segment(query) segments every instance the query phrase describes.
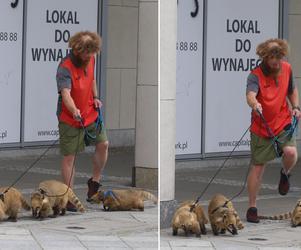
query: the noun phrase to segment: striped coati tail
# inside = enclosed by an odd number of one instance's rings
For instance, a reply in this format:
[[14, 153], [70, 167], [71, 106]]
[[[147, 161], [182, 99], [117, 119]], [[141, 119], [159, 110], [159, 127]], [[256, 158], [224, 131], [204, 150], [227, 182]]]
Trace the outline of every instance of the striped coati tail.
[[260, 218], [258, 219], [274, 220], [281, 220], [290, 219], [292, 217], [292, 213], [290, 212], [288, 213], [287, 213], [271, 216], [257, 216]]
[[75, 206], [76, 206], [79, 211], [83, 213], [84, 211], [85, 213], [85, 209], [84, 207], [78, 198], [71, 189], [69, 189], [68, 194], [68, 200]]

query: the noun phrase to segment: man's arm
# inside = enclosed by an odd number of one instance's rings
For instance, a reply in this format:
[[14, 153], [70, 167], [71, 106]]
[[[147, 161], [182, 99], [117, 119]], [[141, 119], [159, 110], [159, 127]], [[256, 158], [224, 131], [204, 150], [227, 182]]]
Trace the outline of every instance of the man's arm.
[[257, 95], [257, 93], [253, 91], [248, 91], [246, 95], [248, 105], [253, 109], [251, 110], [258, 111], [261, 113], [262, 113], [262, 107], [260, 103], [258, 102], [256, 97]]
[[294, 107], [298, 107], [299, 105], [299, 98], [298, 89], [296, 87], [292, 90], [294, 91], [289, 95], [288, 94], [288, 98], [293, 108]]
[[78, 110], [70, 93], [71, 91], [72, 84], [71, 75], [68, 69], [63, 67], [59, 66], [57, 72], [56, 78], [57, 84], [58, 93], [62, 96], [62, 99], [64, 104], [70, 113], [72, 113], [74, 119], [77, 119], [82, 116], [80, 114], [80, 110]]
[[101, 108], [102, 104], [98, 96], [98, 94], [96, 81], [94, 78], [93, 82], [93, 86], [92, 88], [93, 94], [94, 104], [95, 108]]
[[92, 86], [93, 96], [94, 98], [98, 98], [98, 94], [96, 81], [94, 78]]
[[262, 108], [261, 104], [257, 101], [257, 94], [259, 90], [259, 81], [257, 76], [251, 73], [250, 73], [247, 79], [247, 83], [246, 96], [248, 105], [255, 111], [260, 111], [258, 112], [262, 113]]
[[295, 87], [290, 95], [288, 95], [288, 98], [291, 104], [292, 108], [292, 112], [293, 116], [296, 116], [298, 120], [299, 119], [301, 118], [301, 115], [299, 103], [299, 96], [298, 89]]
[[77, 108], [70, 94], [71, 90], [67, 88], [63, 88], [61, 91], [61, 93], [62, 99], [64, 104], [68, 110], [68, 111], [72, 113], [74, 119], [77, 119], [81, 117], [80, 110], [78, 109]]

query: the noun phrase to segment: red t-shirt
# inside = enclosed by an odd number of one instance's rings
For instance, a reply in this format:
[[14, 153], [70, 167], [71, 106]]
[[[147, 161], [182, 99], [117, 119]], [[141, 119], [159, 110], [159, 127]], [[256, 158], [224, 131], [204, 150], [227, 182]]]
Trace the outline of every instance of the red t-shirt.
[[63, 88], [67, 88], [72, 89], [70, 93], [73, 100], [76, 106], [80, 111], [84, 124], [84, 126], [88, 126], [96, 120], [98, 114], [94, 107], [93, 90], [94, 72], [95, 58], [91, 56], [91, 59], [86, 69], [80, 68], [82, 67], [77, 67], [74, 59], [74, 55], [72, 53], [65, 57], [59, 65], [56, 76], [59, 95], [57, 111], [58, 120], [74, 127], [81, 127], [80, 122], [76, 121], [73, 117], [72, 113], [67, 109], [63, 102], [61, 97], [60, 92]]
[[[287, 99], [290, 77], [292, 73], [290, 64], [282, 60], [281, 65], [281, 71], [276, 79], [268, 75], [265, 75], [261, 67], [255, 68], [251, 73], [257, 76], [259, 85], [259, 90], [256, 97], [258, 101], [262, 106], [263, 110], [263, 116], [267, 122], [268, 126], [273, 130], [274, 135], [278, 135], [284, 128], [287, 124], [291, 123], [291, 113], [288, 106]], [[260, 116], [255, 113], [255, 111], [252, 111], [252, 125], [250, 131], [255, 134], [262, 137], [270, 137], [264, 124]]]

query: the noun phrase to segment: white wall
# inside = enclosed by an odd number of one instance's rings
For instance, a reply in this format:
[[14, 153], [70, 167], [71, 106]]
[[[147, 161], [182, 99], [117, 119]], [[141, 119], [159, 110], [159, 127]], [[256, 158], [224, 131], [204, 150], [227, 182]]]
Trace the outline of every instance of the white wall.
[[[299, 0], [289, 0], [288, 5], [289, 3], [288, 16], [288, 41], [290, 46], [290, 50], [289, 61], [292, 65], [294, 77], [295, 82], [298, 87], [300, 97], [301, 89], [301, 42], [300, 44], [301, 38], [301, 34], [300, 30], [301, 22], [301, 1]], [[297, 139], [298, 137], [299, 141], [301, 138], [301, 134], [299, 131]]]
[[137, 63], [138, 20], [138, 0], [108, 0], [107, 45], [106, 79], [105, 86], [106, 91], [105, 96], [105, 121], [111, 146], [125, 146], [134, 145], [136, 102]]
[[137, 103], [136, 132], [135, 163], [135, 167], [152, 168], [158, 168], [158, 0], [139, 0], [139, 25], [138, 38], [139, 42], [138, 49], [138, 67], [137, 90]]
[[160, 201], [169, 201], [174, 199], [175, 191], [175, 153], [176, 123], [176, 52], [175, 47], [177, 39], [177, 0], [163, 0], [165, 1], [160, 3]]

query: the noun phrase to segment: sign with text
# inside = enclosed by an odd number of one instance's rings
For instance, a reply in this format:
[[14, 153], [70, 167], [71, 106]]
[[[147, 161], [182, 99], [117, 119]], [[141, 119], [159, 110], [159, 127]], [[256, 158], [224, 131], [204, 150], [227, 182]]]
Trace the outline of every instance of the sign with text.
[[250, 124], [250, 109], [246, 103], [246, 83], [247, 77], [251, 70], [261, 62], [256, 54], [256, 46], [260, 43], [270, 38], [278, 38], [279, 6], [279, 0], [267, 0], [263, 1], [259, 0], [208, 0], [208, 6], [207, 35], [206, 78], [206, 94], [205, 137], [205, 153], [227, 152], [233, 150], [234, 146], [238, 146], [236, 151], [242, 151], [249, 150], [250, 143], [249, 132], [238, 145], [239, 140]]
[[98, 0], [88, 0], [84, 1], [78, 0], [54, 0], [50, 1], [32, 0], [28, 0], [27, 13], [26, 52], [25, 91], [25, 124], [24, 141], [27, 142], [53, 140], [58, 138], [58, 123], [56, 115], [57, 99], [58, 98], [56, 80], [56, 71], [60, 60], [68, 54], [68, 40], [74, 33], [84, 30], [97, 31], [98, 17]]
[[1, 114], [0, 125], [0, 144], [5, 143], [11, 143], [20, 142], [21, 96], [22, 56], [22, 39], [23, 17], [23, 1], [13, 2], [15, 1], [1, 1], [0, 4], [0, 79], [0, 110]]
[[188, 154], [197, 154], [201, 153], [201, 118], [202, 114], [201, 110], [202, 96], [202, 77], [203, 33], [203, 1], [201, 0], [196, 1], [190, 0], [178, 0], [177, 35], [177, 43], [176, 47], [177, 51], [177, 72], [176, 95], [176, 144], [175, 146], [177, 155]]

